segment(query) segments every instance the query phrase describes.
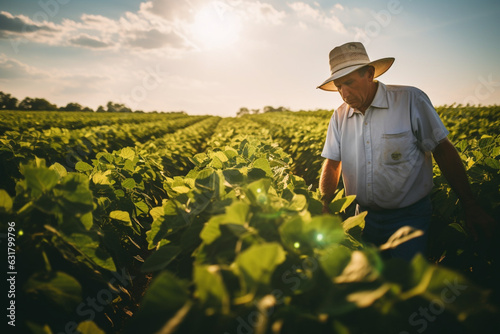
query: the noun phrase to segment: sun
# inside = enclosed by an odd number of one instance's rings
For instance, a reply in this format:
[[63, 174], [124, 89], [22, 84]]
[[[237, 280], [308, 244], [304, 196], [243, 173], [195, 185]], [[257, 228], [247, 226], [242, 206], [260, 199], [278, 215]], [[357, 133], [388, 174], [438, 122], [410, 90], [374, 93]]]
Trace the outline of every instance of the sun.
[[195, 16], [194, 22], [191, 27], [191, 33], [197, 44], [204, 49], [215, 49], [227, 47], [238, 41], [242, 25], [240, 17], [230, 8], [220, 7], [216, 6], [214, 1], [214, 4], [203, 7], [199, 9]]

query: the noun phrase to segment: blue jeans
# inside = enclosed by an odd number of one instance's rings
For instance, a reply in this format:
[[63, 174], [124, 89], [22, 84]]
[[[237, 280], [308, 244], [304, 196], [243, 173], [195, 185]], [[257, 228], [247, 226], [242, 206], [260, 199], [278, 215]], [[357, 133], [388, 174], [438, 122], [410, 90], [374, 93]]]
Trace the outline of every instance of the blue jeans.
[[400, 258], [409, 261], [418, 253], [424, 254], [426, 249], [428, 230], [430, 224], [432, 212], [432, 204], [429, 196], [427, 196], [417, 202], [407, 207], [395, 209], [374, 210], [357, 205], [357, 212], [368, 211], [365, 221], [365, 227], [362, 235], [365, 242], [374, 244], [377, 246], [384, 244], [392, 234], [402, 227], [408, 225], [423, 231], [424, 235], [405, 242], [394, 249], [390, 249], [383, 252], [383, 256], [391, 258]]

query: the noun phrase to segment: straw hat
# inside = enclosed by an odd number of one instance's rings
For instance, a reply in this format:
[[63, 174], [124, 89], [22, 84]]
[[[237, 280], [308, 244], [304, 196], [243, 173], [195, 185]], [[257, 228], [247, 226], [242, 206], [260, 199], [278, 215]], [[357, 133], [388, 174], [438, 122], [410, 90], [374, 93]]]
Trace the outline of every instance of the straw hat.
[[319, 86], [317, 88], [328, 91], [336, 91], [338, 90], [333, 81], [351, 73], [362, 67], [369, 65], [373, 66], [375, 69], [374, 77], [378, 77], [389, 69], [393, 63], [395, 59], [391, 57], [379, 59], [371, 62], [364, 47], [361, 42], [350, 42], [334, 48], [329, 55], [329, 59], [331, 74], [331, 76]]

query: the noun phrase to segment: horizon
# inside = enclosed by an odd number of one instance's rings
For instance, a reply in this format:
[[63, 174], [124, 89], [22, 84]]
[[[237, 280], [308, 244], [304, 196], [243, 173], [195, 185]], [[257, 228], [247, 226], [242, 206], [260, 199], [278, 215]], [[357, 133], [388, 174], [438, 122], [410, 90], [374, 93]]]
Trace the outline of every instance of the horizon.
[[466, 104], [489, 106], [500, 104], [500, 48], [496, 34], [500, 29], [500, 3], [493, 1], [417, 1], [406, 0], [338, 2], [332, 4], [325, 1], [231, 0], [213, 1], [128, 0], [88, 1], [84, 3], [68, 0], [47, 0], [33, 3], [11, 2], [3, 5], [0, 16], [0, 90], [21, 100], [26, 97], [43, 98], [60, 107], [72, 102], [95, 109], [109, 101], [124, 104], [133, 110], [183, 111], [190, 115], [234, 116], [242, 107], [262, 110], [263, 106], [283, 107], [293, 110], [333, 110], [343, 104], [339, 94], [321, 91], [315, 88], [329, 76], [328, 54], [333, 47], [351, 41], [362, 41], [371, 60], [386, 57], [395, 57], [396, 61], [389, 71], [378, 78], [382, 83], [416, 86], [428, 94], [434, 106]]

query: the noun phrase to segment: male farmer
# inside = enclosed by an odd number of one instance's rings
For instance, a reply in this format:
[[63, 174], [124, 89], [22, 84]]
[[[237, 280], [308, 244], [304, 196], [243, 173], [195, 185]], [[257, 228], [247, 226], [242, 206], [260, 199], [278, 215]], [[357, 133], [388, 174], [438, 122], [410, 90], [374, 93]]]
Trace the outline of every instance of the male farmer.
[[[459, 197], [466, 214], [467, 226], [477, 240], [477, 226], [484, 232], [491, 234], [495, 222], [478, 205], [473, 197], [461, 159], [453, 145], [447, 138], [447, 131], [426, 94], [415, 87], [386, 85], [374, 79], [389, 69], [395, 58], [386, 58], [370, 61], [363, 44], [356, 42], [350, 42], [334, 48], [329, 55], [331, 76], [317, 88], [329, 91], [338, 91], [344, 102], [333, 114], [330, 121], [322, 156], [326, 158], [320, 180], [323, 205], [323, 211], [327, 212], [342, 173], [346, 195], [356, 195], [359, 212], [368, 210], [363, 233], [364, 240], [380, 246], [400, 227], [408, 225], [427, 232], [431, 218], [432, 207], [429, 195], [433, 186], [432, 155], [436, 161], [443, 174]], [[418, 252], [424, 253], [426, 244], [426, 234], [392, 249], [389, 255], [409, 260]]]

